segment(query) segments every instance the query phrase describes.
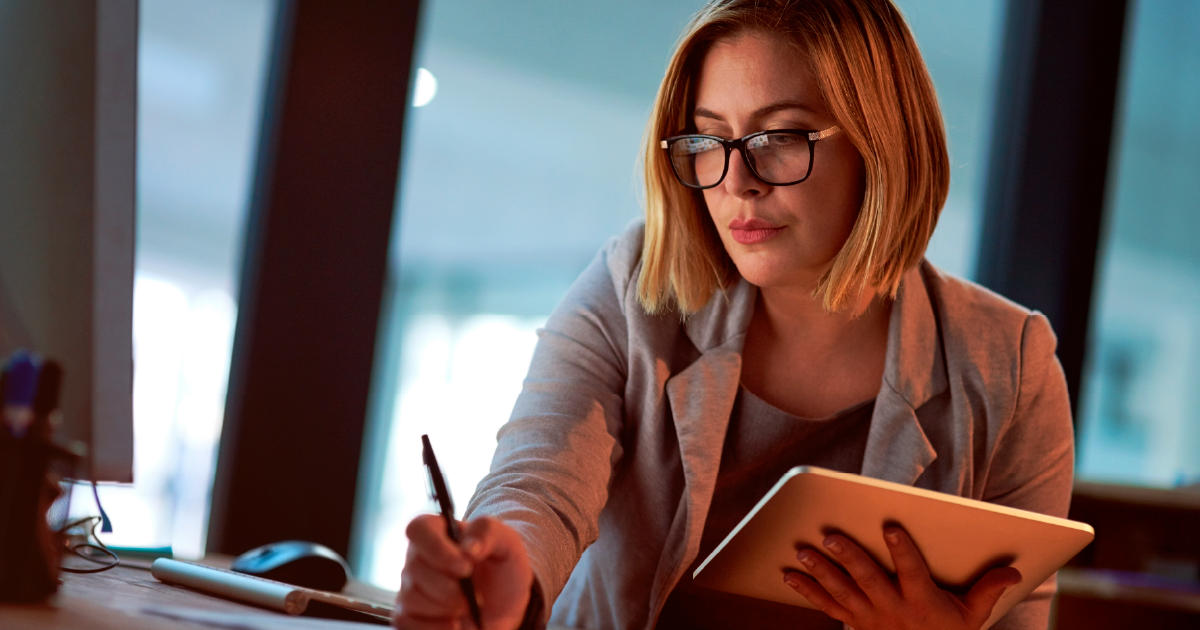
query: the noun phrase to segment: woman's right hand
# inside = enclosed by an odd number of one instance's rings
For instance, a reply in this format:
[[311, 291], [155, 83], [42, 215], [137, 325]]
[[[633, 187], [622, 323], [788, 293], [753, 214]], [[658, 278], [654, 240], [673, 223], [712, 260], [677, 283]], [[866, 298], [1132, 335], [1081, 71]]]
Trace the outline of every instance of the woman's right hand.
[[482, 517], [462, 524], [462, 546], [452, 542], [447, 534], [445, 519], [435, 515], [423, 515], [412, 520], [406, 530], [409, 543], [393, 625], [404, 630], [465, 630], [475, 627], [459, 582], [463, 578], [471, 576], [486, 630], [512, 630], [520, 625], [529, 603], [533, 581], [533, 575], [524, 545], [516, 531], [496, 519]]

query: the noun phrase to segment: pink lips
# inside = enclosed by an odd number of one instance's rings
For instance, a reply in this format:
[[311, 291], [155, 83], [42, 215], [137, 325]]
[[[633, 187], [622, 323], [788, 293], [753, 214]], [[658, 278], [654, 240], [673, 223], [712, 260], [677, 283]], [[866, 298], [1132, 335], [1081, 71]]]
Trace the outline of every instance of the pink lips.
[[782, 230], [784, 226], [778, 226], [760, 219], [751, 219], [747, 220], [735, 219], [728, 224], [733, 239], [740, 244], [747, 245], [761, 243], [771, 239]]

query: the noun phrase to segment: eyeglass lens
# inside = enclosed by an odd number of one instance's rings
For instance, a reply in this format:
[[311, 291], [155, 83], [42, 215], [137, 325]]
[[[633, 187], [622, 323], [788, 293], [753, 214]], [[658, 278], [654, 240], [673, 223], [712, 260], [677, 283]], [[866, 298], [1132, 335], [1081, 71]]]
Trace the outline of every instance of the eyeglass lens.
[[[809, 171], [810, 152], [807, 137], [794, 133], [767, 133], [749, 138], [745, 143], [744, 151], [752, 169], [759, 178], [770, 184], [787, 184], [803, 179]], [[726, 163], [729, 155], [721, 143], [711, 138], [694, 136], [679, 139], [670, 145], [670, 157], [675, 171], [682, 181], [690, 186], [709, 187], [720, 182], [726, 170]]]

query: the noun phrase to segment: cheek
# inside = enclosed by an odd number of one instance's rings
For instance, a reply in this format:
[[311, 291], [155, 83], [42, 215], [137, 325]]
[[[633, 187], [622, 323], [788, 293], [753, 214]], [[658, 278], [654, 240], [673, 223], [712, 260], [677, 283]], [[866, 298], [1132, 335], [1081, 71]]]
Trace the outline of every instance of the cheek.
[[721, 215], [722, 203], [722, 195], [718, 193], [720, 186], [718, 187], [701, 191], [701, 195], [706, 211], [718, 227], [722, 224], [719, 218]]
[[823, 199], [822, 205], [829, 214], [830, 223], [836, 225], [843, 237], [848, 236], [860, 212], [865, 194], [865, 169], [861, 159], [856, 152], [851, 155], [839, 156], [843, 158], [834, 164], [838, 167], [829, 169], [820, 184], [820, 188]]
[[721, 193], [719, 185], [717, 188], [700, 191], [701, 202], [703, 206], [700, 210], [700, 220], [704, 221], [706, 216], [728, 252], [735, 245], [732, 241], [727, 225], [735, 216], [737, 212], [735, 200], [731, 196]]

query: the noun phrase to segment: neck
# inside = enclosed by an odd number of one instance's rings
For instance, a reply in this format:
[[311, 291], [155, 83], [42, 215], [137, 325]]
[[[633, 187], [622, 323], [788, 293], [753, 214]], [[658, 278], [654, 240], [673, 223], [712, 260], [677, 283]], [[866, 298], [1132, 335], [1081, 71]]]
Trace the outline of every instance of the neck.
[[819, 299], [812, 297], [810, 289], [764, 287], [760, 291], [746, 336], [743, 354], [742, 384], [761, 398], [781, 409], [802, 417], [820, 418], [870, 398], [878, 393], [885, 369], [889, 319], [891, 310], [890, 300], [875, 298], [875, 291], [868, 290], [853, 300], [847, 309], [833, 313], [824, 310]]
[[767, 335], [782, 343], [802, 341], [811, 347], [826, 348], [877, 341], [880, 335], [886, 340], [888, 319], [890, 314], [890, 300], [878, 296], [876, 290], [869, 288], [852, 300], [846, 308], [837, 312], [826, 311], [820, 298], [814, 296], [808, 287], [760, 287], [758, 301], [754, 317]]

